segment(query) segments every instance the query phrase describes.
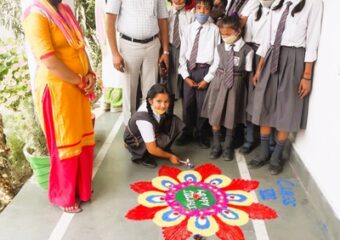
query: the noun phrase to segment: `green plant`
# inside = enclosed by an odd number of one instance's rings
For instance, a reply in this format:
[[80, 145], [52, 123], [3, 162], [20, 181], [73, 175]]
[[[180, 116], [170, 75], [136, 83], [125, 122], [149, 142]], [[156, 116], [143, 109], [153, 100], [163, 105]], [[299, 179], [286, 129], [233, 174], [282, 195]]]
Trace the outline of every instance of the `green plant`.
[[9, 109], [16, 111], [21, 101], [31, 96], [28, 65], [25, 53], [23, 44], [19, 42], [12, 38], [10, 38], [5, 41], [0, 40], [0, 101], [0, 105]]
[[[23, 38], [23, 30], [21, 22], [21, 11], [20, 0], [4, 0], [0, 1], [0, 26], [2, 26], [8, 33], [13, 34], [15, 38], [21, 42], [22, 42]], [[5, 34], [1, 34], [0, 39], [5, 36], [7, 35]]]

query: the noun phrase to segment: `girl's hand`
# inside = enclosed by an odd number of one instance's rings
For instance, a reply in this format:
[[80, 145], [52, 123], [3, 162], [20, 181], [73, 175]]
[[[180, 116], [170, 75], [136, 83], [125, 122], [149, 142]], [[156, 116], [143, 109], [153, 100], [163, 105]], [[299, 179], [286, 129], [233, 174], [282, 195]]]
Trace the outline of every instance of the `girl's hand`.
[[307, 79], [302, 78], [299, 85], [298, 93], [301, 99], [302, 98], [303, 98], [309, 94], [311, 90], [311, 81], [309, 80], [305, 80]]
[[259, 75], [260, 75], [258, 71], [256, 71], [255, 75], [254, 75], [252, 80], [254, 88], [255, 86], [256, 88], [257, 81], [258, 83]]
[[186, 77], [185, 82], [190, 88], [197, 88], [197, 83], [192, 80], [193, 79], [187, 78]]
[[176, 155], [172, 155], [169, 159], [172, 164], [176, 164], [175, 165], [180, 163], [179, 160], [180, 162], [180, 157], [179, 159]]

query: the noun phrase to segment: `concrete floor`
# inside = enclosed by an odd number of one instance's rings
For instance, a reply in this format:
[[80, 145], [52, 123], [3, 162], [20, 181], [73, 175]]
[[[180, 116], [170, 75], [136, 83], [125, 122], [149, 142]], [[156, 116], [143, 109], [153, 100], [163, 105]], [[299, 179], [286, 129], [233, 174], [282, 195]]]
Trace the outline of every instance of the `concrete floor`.
[[[122, 144], [122, 138], [123, 128], [121, 124], [122, 120], [120, 113], [105, 113], [96, 120], [96, 154], [94, 179], [93, 184], [94, 192], [92, 202], [82, 206], [84, 211], [78, 214], [64, 214], [57, 208], [49, 204], [47, 198], [47, 192], [43, 190], [31, 179], [22, 189], [13, 201], [0, 215], [0, 240], [28, 240], [65, 239], [70, 240], [74, 239], [93, 240], [109, 239], [130, 240], [138, 239], [149, 240], [162, 240], [161, 229], [149, 221], [133, 222], [124, 218], [126, 212], [137, 204], [137, 194], [129, 189], [129, 184], [142, 180], [150, 180], [157, 175], [157, 169], [148, 169], [140, 165], [132, 164], [129, 160], [129, 154]], [[266, 167], [255, 170], [248, 170], [252, 179], [260, 181], [260, 185], [256, 192], [257, 197], [260, 202], [275, 209], [279, 216], [276, 220], [264, 221], [266, 232], [260, 232], [254, 228], [252, 221], [242, 227], [244, 233], [247, 240], [264, 240], [268, 239], [275, 240], [327, 240], [325, 232], [326, 226], [318, 219], [317, 211], [313, 206], [289, 164], [287, 164], [283, 173], [278, 176], [270, 176]], [[222, 169], [223, 173], [231, 178], [244, 178], [249, 173], [244, 162], [257, 155], [255, 151], [244, 158], [241, 154], [236, 154], [236, 160], [229, 162], [225, 162], [220, 159], [211, 162]], [[202, 150], [193, 144], [185, 147], [173, 147], [173, 151], [186, 158], [190, 158], [197, 165], [209, 162], [208, 158], [209, 150]], [[160, 160], [158, 165], [170, 165], [168, 161]], [[284, 191], [281, 187], [289, 187], [290, 191]]]

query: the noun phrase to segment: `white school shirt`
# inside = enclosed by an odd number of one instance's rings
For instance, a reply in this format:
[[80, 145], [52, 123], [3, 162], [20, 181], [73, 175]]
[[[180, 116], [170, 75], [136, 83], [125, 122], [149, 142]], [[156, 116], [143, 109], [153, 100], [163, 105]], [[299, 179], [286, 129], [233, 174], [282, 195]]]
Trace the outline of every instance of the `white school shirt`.
[[[214, 78], [216, 71], [218, 68], [220, 62], [220, 58], [216, 47], [214, 55], [214, 61], [212, 65], [210, 66], [208, 74], [205, 76], [204, 80], [209, 82]], [[254, 51], [252, 50], [246, 55], [245, 64], [245, 71], [250, 72], [253, 70], [253, 63]], [[245, 45], [245, 41], [241, 38], [234, 43], [234, 52], [239, 52], [241, 48]], [[230, 44], [223, 43], [226, 51], [230, 51], [232, 47]], [[237, 62], [234, 57], [234, 65], [236, 61]]]
[[[256, 10], [260, 3], [259, 0], [248, 0], [246, 4], [239, 10], [239, 15], [242, 16], [249, 17], [252, 12]], [[231, 0], [228, 0], [228, 2], [225, 9], [227, 14], [229, 9], [231, 6]], [[234, 1], [238, 1], [240, 0], [236, 0]]]
[[261, 43], [265, 37], [266, 29], [265, 25], [268, 21], [268, 17], [270, 12], [269, 8], [262, 7], [262, 13], [261, 18], [257, 21], [256, 22], [257, 14], [257, 10], [254, 11], [248, 18], [246, 25], [244, 37], [245, 42], [250, 42], [258, 44], [262, 44]]
[[[154, 128], [152, 124], [149, 122], [145, 120], [137, 120], [136, 123], [137, 126], [142, 138], [145, 143], [148, 143], [156, 141]], [[146, 105], [146, 102], [144, 101], [137, 111], [138, 112], [148, 112]], [[153, 113], [154, 117], [159, 124], [161, 118], [160, 115], [154, 112]]]
[[183, 32], [183, 37], [181, 42], [179, 64], [180, 64], [179, 68], [179, 72], [184, 80], [189, 76], [189, 72], [187, 66], [187, 61], [189, 61], [195, 38], [199, 27], [202, 26], [199, 39], [198, 50], [196, 61], [196, 63], [209, 64], [210, 66], [213, 62], [214, 56], [214, 51], [216, 47], [220, 42], [220, 36], [218, 27], [214, 24], [207, 21], [207, 22], [202, 25], [196, 21], [195, 21], [185, 28]]
[[[178, 18], [179, 18], [179, 30], [180, 40], [182, 39], [183, 31], [183, 29], [195, 20], [195, 16], [192, 12], [188, 11], [187, 11], [183, 8], [184, 9], [180, 10]], [[169, 24], [169, 41], [172, 45], [173, 41], [173, 34], [174, 24], [176, 16], [177, 11], [175, 8], [171, 7], [171, 8], [169, 11], [169, 20], [168, 18]]]
[[168, 19], [168, 12], [166, 6], [165, 0], [108, 0], [106, 6], [106, 13], [114, 14], [117, 15], [117, 28], [118, 32], [133, 38], [138, 39], [146, 39], [158, 34], [159, 30], [158, 19]]
[[[302, 47], [306, 49], [305, 56], [305, 62], [314, 62], [317, 58], [317, 51], [320, 37], [323, 8], [322, 0], [307, 0], [303, 9], [292, 17], [291, 13], [294, 8], [301, 0], [290, 0], [293, 4], [290, 6], [289, 13], [287, 18], [284, 33], [283, 31], [281, 46], [294, 47]], [[266, 36], [262, 42], [257, 52], [261, 57], [265, 57], [270, 47], [274, 44], [276, 33], [281, 16], [286, 7], [287, 0], [285, 2], [281, 9], [276, 11], [272, 10], [269, 15], [269, 24], [266, 25]]]

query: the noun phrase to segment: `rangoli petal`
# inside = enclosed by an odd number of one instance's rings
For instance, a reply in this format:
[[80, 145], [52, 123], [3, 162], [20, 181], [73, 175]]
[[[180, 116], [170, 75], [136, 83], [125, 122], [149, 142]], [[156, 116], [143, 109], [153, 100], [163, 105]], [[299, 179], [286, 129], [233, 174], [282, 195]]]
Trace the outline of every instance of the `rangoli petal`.
[[232, 179], [232, 182], [228, 186], [223, 189], [224, 191], [231, 190], [241, 190], [249, 192], [256, 189], [259, 185], [259, 182], [254, 180], [238, 179]]
[[177, 180], [176, 178], [177, 176], [182, 170], [179, 169], [174, 167], [166, 166], [161, 166], [158, 172], [158, 176], [167, 176], [171, 177], [175, 180]]
[[130, 185], [130, 187], [134, 192], [139, 193], [143, 193], [149, 191], [155, 191], [159, 190], [155, 188], [150, 181], [140, 181], [142, 182], [137, 182]]
[[226, 208], [221, 211], [223, 212], [218, 213], [217, 216], [220, 220], [226, 224], [233, 226], [240, 226], [244, 225], [249, 221], [249, 217], [247, 213], [241, 210], [235, 208], [229, 207]]
[[142, 193], [138, 197], [138, 203], [146, 207], [150, 207], [150, 208], [154, 207], [163, 206], [167, 206], [167, 202], [165, 200], [165, 195], [163, 192], [155, 191], [150, 191]]
[[165, 208], [166, 207], [160, 207], [148, 208], [144, 206], [140, 205], [139, 205], [134, 208], [130, 210], [129, 211], [125, 216], [127, 219], [134, 220], [149, 220], [153, 219], [155, 214], [159, 211]]
[[222, 173], [220, 169], [214, 165], [209, 163], [207, 164], [201, 165], [195, 168], [194, 170], [200, 173], [202, 177], [202, 179], [205, 179], [211, 175], [215, 174], [218, 175]]
[[176, 212], [169, 207], [168, 207], [156, 213], [153, 219], [153, 222], [157, 225], [161, 227], [170, 227], [175, 226], [179, 224], [186, 219], [186, 216], [182, 215], [177, 212]]
[[152, 185], [158, 189], [161, 190], [166, 191], [170, 189], [173, 186], [178, 184], [178, 182], [172, 178], [167, 176], [159, 176], [153, 179], [152, 180]]
[[239, 206], [249, 206], [254, 202], [254, 198], [253, 195], [247, 192], [243, 191], [227, 191], [226, 193], [228, 202], [231, 204]]
[[200, 217], [190, 217], [188, 223], [188, 230], [194, 234], [198, 234], [207, 237], [214, 235], [219, 229], [219, 227], [214, 218], [210, 216], [204, 216]]
[[193, 170], [189, 170], [187, 171], [182, 171], [182, 172], [178, 174], [177, 179], [181, 182], [199, 182], [203, 179], [202, 178], [199, 172]]
[[223, 222], [217, 217], [215, 217], [215, 219], [219, 226], [219, 230], [216, 234], [216, 236], [220, 238], [222, 240], [245, 240], [245, 238], [241, 229], [237, 226], [231, 226]]
[[222, 175], [217, 174], [213, 174], [204, 180], [204, 182], [212, 185], [216, 187], [223, 188], [227, 186], [231, 183], [231, 179], [229, 177]]

